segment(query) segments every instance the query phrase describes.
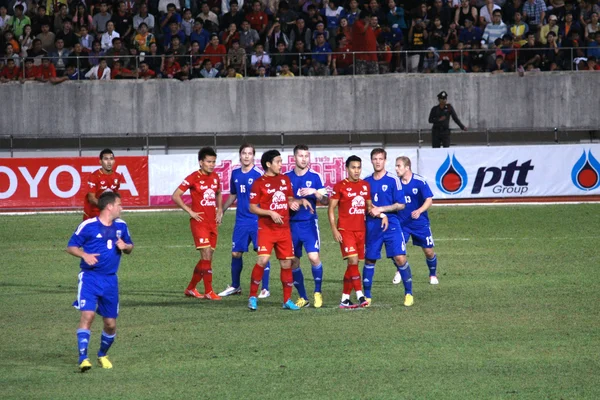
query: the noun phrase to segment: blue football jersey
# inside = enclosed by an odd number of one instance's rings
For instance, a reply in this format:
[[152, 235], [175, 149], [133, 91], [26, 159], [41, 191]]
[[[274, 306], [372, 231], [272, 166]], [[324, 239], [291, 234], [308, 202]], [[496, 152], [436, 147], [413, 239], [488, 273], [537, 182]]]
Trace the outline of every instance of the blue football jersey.
[[[324, 188], [324, 182], [321, 175], [310, 168], [304, 175], [300, 176], [296, 175], [294, 169], [286, 173], [291, 182], [295, 198], [302, 198], [299, 194], [299, 190], [303, 188], [313, 188], [318, 190]], [[305, 196], [305, 197], [310, 203], [314, 210], [314, 214], [311, 213], [309, 209], [302, 207], [297, 211], [290, 211], [290, 221], [301, 221], [313, 219], [317, 219], [316, 207], [317, 199], [315, 195]]]
[[426, 181], [422, 176], [413, 173], [411, 180], [406, 184], [403, 185], [403, 189], [406, 203], [405, 209], [401, 210], [399, 214], [401, 223], [403, 225], [409, 225], [413, 227], [422, 227], [430, 225], [429, 224], [428, 212], [421, 213], [420, 217], [416, 220], [411, 217], [411, 213], [422, 206], [427, 198], [432, 198], [433, 194]]
[[[369, 184], [371, 189], [371, 198], [373, 206], [388, 206], [396, 203], [405, 204], [406, 202], [404, 196], [401, 182], [398, 177], [388, 172], [381, 179], [376, 180], [373, 175], [370, 176], [365, 179]], [[395, 224], [399, 224], [400, 221], [397, 212], [384, 212], [388, 217], [390, 225]], [[367, 224], [381, 220], [378, 218], [374, 218], [367, 214]]]
[[119, 237], [127, 244], [133, 244], [129, 234], [127, 224], [121, 219], [115, 219], [110, 227], [103, 225], [96, 217], [82, 222], [69, 240], [68, 246], [82, 248], [85, 253], [92, 254], [99, 254], [96, 265], [90, 266], [82, 259], [80, 263], [81, 270], [91, 270], [100, 274], [116, 274], [118, 270], [121, 257], [121, 253], [115, 244]]
[[254, 167], [248, 172], [244, 173], [241, 167], [233, 170], [231, 174], [230, 183], [230, 193], [237, 196], [236, 225], [257, 225], [258, 221], [258, 216], [250, 212], [250, 198], [251, 188], [254, 182], [263, 175], [262, 171], [256, 167]]

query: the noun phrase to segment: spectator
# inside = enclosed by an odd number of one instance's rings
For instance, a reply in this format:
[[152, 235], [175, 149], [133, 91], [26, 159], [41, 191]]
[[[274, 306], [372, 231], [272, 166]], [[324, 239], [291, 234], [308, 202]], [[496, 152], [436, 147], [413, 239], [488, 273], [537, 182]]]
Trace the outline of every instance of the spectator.
[[107, 61], [103, 58], [99, 59], [99, 64], [91, 68], [85, 75], [86, 78], [92, 80], [111, 80], [111, 70], [109, 66], [108, 68]]
[[[387, 15], [387, 23], [390, 27], [399, 29], [404, 31], [408, 30], [405, 19], [405, 11], [402, 7], [397, 5], [395, 0], [389, 0], [388, 3], [389, 11]], [[356, 0], [351, 0], [356, 3]]]
[[34, 64], [34, 60], [31, 58], [27, 58], [24, 63], [24, 68], [22, 74], [20, 74], [20, 79], [21, 83], [23, 83], [27, 81], [35, 81], [40, 76], [39, 69]]
[[253, 75], [258, 75], [258, 70], [260, 66], [265, 67], [268, 73], [268, 70], [271, 64], [271, 60], [269, 55], [264, 52], [263, 44], [258, 43], [255, 47], [255, 53], [251, 57], [251, 63], [250, 67]]
[[4, 33], [4, 41], [5, 45], [9, 44], [12, 45], [12, 48], [17, 57], [20, 52], [20, 46], [19, 42], [15, 38], [12, 31], [8, 30]]
[[562, 48], [570, 49], [563, 54], [563, 58], [564, 62], [563, 67], [565, 69], [572, 70], [573, 65], [572, 64], [575, 58], [580, 58], [585, 56], [584, 51], [580, 48], [580, 34], [578, 30], [571, 29], [568, 34], [567, 38], [562, 40], [561, 45]]
[[238, 30], [241, 29], [242, 22], [244, 21], [244, 14], [240, 10], [240, 6], [245, 3], [241, 0], [241, 4], [239, 6], [237, 0], [231, 0], [227, 9], [225, 8], [227, 0], [223, 0], [222, 4], [222, 8], [225, 13], [221, 18], [221, 30], [223, 31], [233, 23], [237, 25]]
[[295, 43], [295, 47], [294, 52], [299, 54], [293, 56], [291, 70], [295, 75], [302, 75], [307, 76], [312, 62], [312, 56], [306, 52], [304, 47], [305, 45], [303, 41], [297, 40]]
[[472, 44], [472, 50], [468, 54], [468, 61], [470, 68], [472, 72], [481, 72], [485, 70], [486, 64], [486, 52], [481, 49], [481, 43], [477, 42]]
[[211, 60], [212, 65], [218, 70], [220, 71], [224, 68], [226, 64], [226, 59], [225, 61], [227, 51], [224, 45], [219, 44], [219, 40], [217, 35], [213, 35], [210, 42], [205, 49], [204, 54], [207, 58]]
[[14, 7], [14, 15], [8, 21], [8, 25], [12, 30], [15, 37], [20, 37], [23, 33], [24, 27], [27, 25], [31, 25], [31, 21], [30, 18], [24, 15], [24, 6], [21, 4], [19, 4]]
[[66, 4], [61, 4], [59, 7], [59, 12], [55, 13], [54, 21], [53, 24], [54, 32], [58, 32], [63, 29], [63, 24], [65, 20], [70, 20], [71, 22], [72, 18], [68, 15], [68, 8]]
[[182, 45], [180, 41], [179, 37], [175, 36], [171, 38], [171, 43], [168, 49], [169, 52], [174, 54], [177, 62], [182, 66], [189, 62], [188, 52], [186, 46]]
[[285, 64], [282, 67], [281, 72], [279, 76], [282, 77], [292, 77], [296, 76], [291, 72], [289, 65]]
[[22, 57], [26, 57], [27, 55], [27, 50], [31, 48], [33, 40], [32, 37], [32, 29], [30, 25], [26, 25], [23, 30], [23, 34], [19, 37], [19, 41], [20, 53]]
[[515, 48], [520, 48], [520, 44], [515, 44], [511, 35], [506, 33], [502, 38], [502, 44], [499, 51], [500, 52], [496, 54], [501, 54], [504, 58], [504, 60], [510, 72], [516, 70], [515, 62], [516, 64], [516, 53]]
[[76, 66], [78, 70], [84, 73], [91, 68], [89, 57], [89, 53], [83, 47], [80, 43], [76, 43], [72, 51], [69, 55], [69, 60], [68, 58], [67, 66], [71, 64]]
[[258, 69], [257, 77], [260, 78], [266, 78], [267, 76], [267, 70], [265, 66], [260, 66]]
[[127, 79], [136, 78], [136, 74], [134, 72], [127, 68], [123, 67], [121, 60], [115, 60], [112, 67], [111, 68], [111, 80], [120, 79]]
[[437, 51], [434, 47], [429, 47], [423, 58], [422, 65], [422, 73], [432, 73], [436, 71], [438, 65], [439, 59], [439, 55]]
[[329, 41], [329, 31], [325, 30], [325, 26], [323, 22], [321, 21], [316, 24], [315, 30], [313, 31], [311, 47], [312, 49], [316, 44], [316, 38], [318, 34], [323, 34], [325, 38], [326, 41]]
[[501, 55], [497, 55], [494, 63], [489, 72], [493, 74], [503, 73], [509, 71], [507, 64], [504, 61], [504, 57]]
[[465, 27], [460, 31], [459, 41], [464, 43], [466, 48], [471, 48], [474, 43], [480, 43], [482, 38], [483, 33], [480, 28], [473, 26], [473, 21], [469, 17], [464, 20]]
[[441, 1], [443, 0], [433, 0], [433, 7], [430, 8], [428, 12], [428, 20], [433, 21], [437, 17], [441, 19], [441, 23], [444, 27], [448, 27], [453, 22], [453, 17], [450, 8]]
[[193, 28], [195, 22], [192, 16], [192, 11], [188, 8], [187, 8], [183, 10], [183, 13], [181, 25], [181, 26], [186, 38], [186, 40], [188, 40], [192, 32]]
[[246, 20], [242, 22], [242, 29], [240, 33], [240, 46], [246, 50], [246, 53], [250, 51], [254, 48], [255, 44], [259, 42], [260, 38], [258, 32], [250, 27], [250, 22]]
[[57, 76], [61, 77], [64, 75], [68, 58], [70, 52], [67, 48], [66, 50], [63, 39], [57, 38], [55, 42], [55, 51], [51, 52], [49, 55], [56, 70]]
[[479, 20], [478, 17], [478, 13], [477, 8], [471, 5], [468, 0], [460, 0], [460, 7], [456, 8], [454, 15], [454, 20], [455, 24], [461, 28], [466, 27], [466, 20], [469, 19], [472, 23]]
[[20, 72], [20, 68], [16, 64], [14, 58], [10, 58], [6, 60], [6, 64], [0, 72], [0, 82], [5, 83], [12, 81], [18, 81], [20, 76], [21, 76]]
[[548, 71], [552, 71], [557, 70], [562, 62], [562, 53], [558, 46], [557, 39], [557, 35], [552, 31], [550, 31], [547, 36], [547, 42], [546, 49], [543, 53], [542, 70]]
[[[228, 15], [226, 14], [234, 15], [239, 12], [240, 8], [244, 6], [244, 0], [240, 0], [239, 2], [236, 0], [222, 0], [221, 5], [221, 14], [224, 16]], [[227, 27], [233, 21], [227, 21], [227, 24], [223, 26]], [[235, 25], [238, 25], [239, 28], [241, 24], [241, 21], [239, 21], [240, 23]], [[234, 13], [234, 9], [235, 7], [235, 11]]]
[[330, 70], [332, 59], [331, 54], [332, 50], [329, 44], [325, 41], [325, 37], [322, 33], [318, 33], [316, 38], [316, 42], [314, 52], [317, 53], [313, 55], [312, 64], [308, 75], [323, 76], [327, 76], [330, 74]]
[[261, 10], [261, 2], [257, 0], [254, 0], [252, 4], [252, 12], [246, 15], [246, 20], [250, 23], [250, 27], [261, 35], [265, 34], [269, 22], [267, 14]]
[[587, 58], [587, 70], [592, 71], [600, 71], [600, 65], [598, 65], [597, 60], [597, 58], [593, 56]]
[[63, 29], [56, 34], [56, 39], [62, 39], [66, 48], [71, 50], [75, 44], [79, 42], [79, 38], [72, 30], [72, 22], [69, 20], [65, 20], [63, 23]]
[[2, 4], [1, 6], [0, 4], [0, 32], [4, 32], [9, 27], [8, 23], [10, 20], [11, 16], [7, 14], [7, 10], [6, 6]]
[[350, 53], [351, 49], [345, 36], [339, 36], [339, 43], [338, 47], [335, 51], [335, 53], [342, 53], [340, 54], [335, 54], [332, 61], [333, 71], [333, 75], [348, 75], [352, 74], [353, 55]]
[[227, 69], [227, 73], [225, 77], [228, 78], [243, 78], [243, 76], [236, 71], [235, 67], [231, 66], [230, 65]]
[[542, 45], [546, 45], [547, 43], [547, 36], [550, 31], [553, 31], [557, 36], [559, 32], [559, 27], [557, 24], [557, 19], [558, 19], [556, 15], [550, 15], [548, 18], [548, 24], [545, 25], [540, 28], [539, 35], [539, 41]]
[[288, 2], [283, 0], [279, 4], [279, 9], [276, 17], [279, 21], [281, 25], [281, 29], [289, 38], [291, 28], [295, 23], [296, 19], [298, 18], [298, 14], [294, 11], [290, 9]]
[[231, 48], [233, 40], [238, 40], [239, 42], [240, 35], [238, 31], [237, 32], [237, 27], [235, 23], [231, 23], [228, 29], [222, 33], [222, 42], [226, 49], [228, 50]]
[[76, 65], [70, 64], [68, 64], [66, 69], [66, 73], [64, 77], [67, 80], [76, 81], [81, 80], [80, 73], [79, 69], [77, 69]]
[[429, 35], [428, 33], [429, 39], [429, 45], [437, 49], [441, 49], [446, 42], [445, 37], [446, 36], [440, 19], [437, 15], [433, 20], [433, 24], [431, 25]]
[[193, 30], [190, 36], [190, 43], [195, 41], [199, 43], [200, 53], [203, 53], [210, 40], [210, 35], [208, 31], [203, 28], [204, 23], [200, 18], [196, 18]]
[[150, 68], [147, 62], [141, 62], [139, 68], [138, 77], [145, 80], [152, 79], [156, 78], [156, 73], [151, 69]]
[[167, 10], [165, 15], [161, 18], [160, 23], [160, 27], [165, 35], [169, 33], [171, 29], [170, 27], [172, 23], [176, 23], [179, 27], [182, 21], [181, 15], [177, 11], [175, 4], [169, 3], [167, 6]]
[[32, 59], [34, 63], [34, 66], [39, 67], [42, 63], [42, 59], [48, 56], [48, 53], [43, 49], [41, 39], [34, 39], [32, 43], [32, 48], [27, 51], [27, 57]]
[[587, 24], [585, 28], [585, 32], [584, 36], [587, 43], [588, 42], [589, 43], [593, 41], [595, 36], [599, 31], [600, 33], [600, 27], [599, 16], [598, 12], [593, 12], [591, 14], [589, 23]]
[[290, 57], [287, 52], [287, 48], [286, 44], [281, 40], [277, 45], [277, 51], [271, 54], [271, 61], [272, 59], [271, 66], [272, 66], [271, 71], [271, 75], [279, 75], [281, 68], [284, 64], [290, 65], [291, 61]]
[[353, 34], [352, 38], [353, 46], [355, 51], [362, 52], [355, 55], [356, 62], [355, 65], [355, 69], [356, 73], [361, 75], [366, 74], [378, 74], [379, 70], [378, 65], [378, 60], [376, 52], [377, 48], [377, 43], [375, 34], [370, 25], [371, 14], [367, 12], [361, 14], [361, 19], [356, 21], [353, 26]]
[[151, 44], [156, 42], [154, 35], [148, 31], [148, 27], [145, 22], [141, 22], [138, 26], [137, 33], [134, 38], [133, 42], [136, 49], [140, 52], [148, 52]]
[[18, 6], [22, 6], [23, 8], [22, 12], [23, 12], [24, 16], [26, 14], [28, 10], [27, 1], [25, 0], [15, 0], [12, 6], [13, 12], [13, 14], [16, 10], [17, 5]]
[[84, 3], [79, 3], [76, 8], [76, 12], [74, 16], [72, 21], [74, 25], [74, 31], [80, 31], [81, 27], [85, 26], [89, 29], [93, 29], [93, 19], [91, 15], [87, 11], [86, 7]]
[[186, 63], [190, 64], [191, 69], [190, 72], [191, 76], [194, 78], [200, 77], [199, 72], [201, 68], [201, 65], [203, 58], [201, 55], [199, 44], [197, 41], [193, 41], [190, 47], [189, 56]]
[[347, 17], [344, 17], [340, 19], [340, 26], [339, 26], [335, 36], [332, 38], [337, 38], [338, 42], [339, 40], [338, 36], [342, 35], [346, 37], [349, 45], [350, 43], [351, 45], [352, 35], [352, 27], [349, 25]]
[[200, 70], [200, 74], [202, 78], [217, 78], [219, 75], [219, 70], [215, 68], [213, 68], [213, 65], [210, 59], [205, 59], [202, 63], [202, 69]]
[[282, 42], [287, 47], [289, 47], [290, 41], [289, 37], [281, 30], [281, 26], [280, 22], [278, 18], [276, 18], [274, 23], [268, 31], [265, 46], [265, 50], [268, 52], [274, 51], [277, 47], [278, 43]]
[[176, 23], [177, 22], [172, 22], [169, 26], [169, 30], [164, 36], [164, 48], [167, 49], [169, 48], [171, 43], [171, 39], [176, 36], [180, 39], [180, 43], [185, 43], [186, 41], [185, 33], [180, 28], [180, 24]]
[[545, 19], [547, 9], [544, 0], [528, 0], [523, 4], [522, 14], [523, 18], [528, 25], [531, 31], [537, 32]]
[[489, 47], [493, 45], [496, 39], [500, 38], [505, 35], [508, 31], [507, 27], [501, 19], [501, 12], [497, 9], [493, 14], [493, 20], [491, 24], [487, 24], [482, 37], [482, 44], [486, 43]]
[[50, 52], [54, 50], [55, 33], [51, 32], [50, 31], [50, 26], [47, 24], [43, 24], [42, 27], [42, 31], [36, 38], [40, 40], [42, 44], [43, 49], [47, 52]]
[[196, 18], [202, 19], [205, 25], [208, 26], [207, 21], [211, 22], [210, 23], [210, 31], [213, 32], [218, 31], [219, 23], [218, 17], [215, 13], [211, 11], [207, 3], [202, 3], [201, 7], [201, 11]]
[[[104, 1], [100, 3], [100, 12], [94, 15], [92, 20], [93, 22], [93, 31], [95, 32], [97, 40], [98, 38], [99, 40], [106, 31], [107, 23], [111, 20], [112, 16], [108, 11], [108, 4]], [[114, 29], [114, 23], [113, 25], [113, 31]]]
[[155, 19], [154, 15], [150, 14], [148, 11], [148, 7], [146, 3], [142, 2], [139, 7], [139, 13], [133, 17], [133, 29], [138, 30], [140, 24], [145, 23], [149, 32], [153, 32], [155, 25]]
[[[37, 12], [31, 17], [33, 34], [35, 37], [41, 33], [43, 24], [46, 23], [50, 26], [51, 22], [50, 18], [46, 14], [46, 8], [44, 5], [40, 4], [37, 9]], [[0, 7], [0, 31], [2, 31], [3, 25], [2, 17], [1, 13], [2, 7]]]
[[177, 4], [170, 2], [173, 0], [159, 0], [157, 10], [161, 15], [164, 14], [168, 14], [171, 10], [175, 13], [181, 8], [176, 5]]
[[131, 16], [128, 14], [126, 5], [124, 1], [119, 1], [117, 4], [117, 12], [113, 14], [111, 19], [114, 23], [114, 30], [117, 31], [122, 39], [127, 42], [130, 42], [133, 32], [133, 24]]
[[377, 48], [378, 52], [378, 58], [379, 74], [385, 74], [390, 72], [392, 59], [391, 47], [385, 40], [384, 36], [379, 36], [377, 40], [378, 44]]
[[246, 53], [245, 49], [240, 46], [240, 40], [233, 40], [232, 45], [228, 52], [227, 61], [227, 66], [235, 68], [238, 72], [245, 71], [246, 61]]
[[587, 52], [587, 56], [590, 57], [595, 57], [596, 59], [600, 59], [600, 33], [597, 32], [595, 35], [595, 41], [591, 42], [588, 47]]
[[567, 12], [565, 16], [565, 21], [560, 26], [558, 36], [563, 40], [569, 37], [573, 30], [579, 33], [581, 28], [578, 23], [574, 20], [574, 16], [572, 12]]
[[[428, 33], [426, 29], [426, 22], [419, 18], [413, 19], [411, 27], [409, 31], [409, 41], [408, 45], [411, 50], [421, 50], [425, 49]], [[407, 54], [406, 67], [408, 72], [417, 72], [422, 64], [422, 53], [415, 52]]]
[[167, 53], [163, 64], [161, 68], [161, 71], [163, 78], [168, 78], [173, 79], [177, 73], [181, 71], [180, 65], [175, 60], [175, 56], [171, 53]]
[[341, 18], [346, 16], [346, 12], [343, 7], [339, 6], [336, 0], [323, 0], [323, 7], [320, 11], [321, 15], [325, 18], [325, 21], [329, 35], [328, 37], [334, 38], [337, 32], [339, 26], [340, 18]]
[[191, 79], [190, 72], [190, 67], [187, 65], [181, 65], [181, 70], [174, 75], [174, 79], [176, 79], [180, 81], [186, 81], [190, 79]]
[[79, 42], [86, 50], [90, 51], [92, 47], [92, 45], [94, 41], [94, 37], [88, 33], [88, 29], [85, 25], [80, 28], [79, 38]]
[[101, 40], [101, 45], [102, 49], [106, 51], [111, 48], [112, 48], [113, 44], [113, 40], [116, 38], [120, 38], [120, 34], [114, 30], [114, 22], [110, 21], [106, 23], [106, 32], [102, 35]]
[[521, 20], [521, 12], [515, 12], [514, 17], [514, 24], [510, 26], [509, 31], [512, 36], [517, 43], [522, 46], [527, 43], [527, 34], [529, 31], [529, 26]]
[[449, 71], [448, 69], [448, 73], [466, 73], [465, 69], [463, 69], [459, 61], [453, 61], [452, 66], [452, 67]]
[[540, 66], [542, 59], [542, 55], [539, 50], [536, 50], [537, 46], [534, 33], [531, 32], [527, 34], [527, 39], [526, 43], [518, 52], [518, 64], [526, 70], [529, 65], [533, 65], [535, 69]]
[[488, 24], [492, 22], [494, 12], [497, 10], [501, 10], [501, 7], [495, 4], [493, 0], [485, 0], [485, 5], [480, 9], [479, 14], [480, 22], [480, 26], [484, 27]]
[[97, 40], [95, 40], [92, 44], [92, 49], [89, 53], [90, 59], [89, 58], [90, 64], [91, 66], [95, 66], [99, 64], [100, 60], [100, 59], [104, 57], [104, 51], [101, 47], [101, 43]]
[[112, 47], [105, 51], [105, 57], [108, 65], [112, 70], [115, 61], [121, 61], [124, 67], [128, 67], [130, 62], [128, 49], [124, 48], [121, 38], [114, 38], [112, 42]]
[[[437, 64], [437, 69], [436, 67], [437, 72], [446, 73], [452, 68], [452, 64], [454, 60], [455, 53], [452, 52], [451, 48], [449, 43], [445, 43], [442, 48], [442, 51], [439, 52], [438, 55], [439, 56]], [[460, 57], [460, 53], [459, 51], [458, 57]]]
[[146, 62], [151, 70], [154, 71], [157, 76], [161, 73], [162, 62], [163, 58], [158, 50], [158, 46], [155, 42], [150, 45], [150, 52], [144, 56], [145, 57], [140, 60]]
[[[346, 18], [348, 19], [348, 23], [350, 27], [353, 25], [356, 20], [360, 19], [361, 9], [359, 8], [359, 4], [357, 0], [350, 0], [349, 5], [349, 10], [347, 11]], [[398, 13], [399, 13], [397, 9], [396, 11]]]
[[301, 17], [296, 19], [296, 24], [292, 27], [290, 35], [290, 43], [288, 47], [290, 51], [294, 50], [296, 41], [300, 40], [304, 43], [304, 47], [307, 51], [311, 50], [312, 35], [312, 31], [306, 26], [305, 19]]

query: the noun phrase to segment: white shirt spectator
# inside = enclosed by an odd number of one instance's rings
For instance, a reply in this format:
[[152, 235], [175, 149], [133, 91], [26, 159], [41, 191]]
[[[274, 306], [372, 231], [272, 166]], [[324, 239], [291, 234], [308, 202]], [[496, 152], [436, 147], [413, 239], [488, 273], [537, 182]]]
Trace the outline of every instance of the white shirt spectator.
[[145, 23], [148, 27], [148, 31], [151, 32], [153, 31], [155, 24], [155, 19], [153, 15], [149, 13], [146, 17], [142, 17], [138, 14], [136, 14], [133, 18], [133, 27], [136, 31], [142, 22]]
[[111, 78], [111, 70], [108, 66], [103, 70], [102, 75], [101, 77], [98, 77], [99, 65], [92, 67], [92, 69], [86, 73], [85, 77], [92, 80], [110, 80]]
[[254, 54], [251, 57], [251, 64], [254, 68], [261, 65], [267, 67], [271, 64], [271, 60], [269, 55], [263, 52], [262, 55], [258, 55]]
[[115, 38], [120, 38], [120, 34], [116, 31], [113, 31], [111, 35], [107, 32], [104, 33], [101, 38], [101, 45], [102, 49], [106, 51], [107, 50], [113, 47], [112, 40]]

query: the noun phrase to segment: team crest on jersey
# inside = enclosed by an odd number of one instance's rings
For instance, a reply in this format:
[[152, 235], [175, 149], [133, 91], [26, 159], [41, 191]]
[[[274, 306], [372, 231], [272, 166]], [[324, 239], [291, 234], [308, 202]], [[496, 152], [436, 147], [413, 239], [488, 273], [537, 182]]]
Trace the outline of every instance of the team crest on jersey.
[[119, 240], [122, 236], [122, 230], [117, 230], [116, 232], [116, 236]]
[[[249, 178], [248, 180], [248, 184], [251, 185], [253, 182], [253, 178]], [[237, 180], [236, 181], [237, 183]]]
[[214, 178], [214, 184], [217, 184], [217, 180], [218, 179]]
[[271, 186], [270, 183], [268, 183], [264, 185], [266, 186], [264, 187], [268, 187], [267, 188]]
[[417, 195], [416, 194], [418, 193], [418, 189], [417, 188], [413, 188], [412, 190], [413, 194]]
[[382, 185], [382, 189], [384, 192], [387, 191], [388, 186], [386, 185]]
[[114, 179], [114, 184], [117, 184], [118, 183], [118, 179]]
[[346, 190], [349, 192], [353, 191], [352, 190], [352, 188], [348, 187]]
[[307, 188], [310, 188], [312, 184], [312, 182], [311, 181], [307, 181], [306, 184]]
[[105, 184], [105, 181], [103, 181], [99, 182], [103, 185]]
[[286, 183], [284, 179], [281, 179], [281, 184], [283, 185], [287, 184]]
[[367, 186], [365, 185], [361, 186], [364, 188], [362, 189], [366, 191], [367, 190]]

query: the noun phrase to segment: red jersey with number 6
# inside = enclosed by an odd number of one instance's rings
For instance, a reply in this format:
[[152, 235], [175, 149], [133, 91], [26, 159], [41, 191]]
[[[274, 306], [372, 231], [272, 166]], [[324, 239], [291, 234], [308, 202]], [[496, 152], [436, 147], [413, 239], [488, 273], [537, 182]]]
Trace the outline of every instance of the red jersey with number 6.
[[370, 186], [366, 181], [360, 180], [352, 183], [349, 179], [345, 179], [335, 184], [331, 198], [339, 200], [338, 207], [338, 221], [337, 225], [338, 229], [350, 231], [365, 231], [365, 218], [367, 210], [367, 200], [370, 200]]
[[286, 175], [280, 174], [273, 176], [269, 176], [265, 175], [255, 180], [252, 186], [250, 197], [250, 204], [258, 205], [262, 210], [269, 210], [277, 212], [283, 218], [283, 224], [277, 224], [269, 217], [258, 216], [258, 225], [259, 229], [275, 230], [284, 229], [289, 229], [289, 211], [288, 198], [294, 196], [290, 179]]
[[87, 182], [87, 189], [84, 200], [84, 220], [90, 219], [99, 215], [100, 211], [97, 206], [90, 203], [88, 197], [88, 193], [93, 193], [98, 200], [100, 195], [106, 191], [118, 192], [121, 184], [124, 182], [124, 177], [115, 171], [109, 174], [107, 174], [100, 168], [89, 175]]
[[221, 188], [219, 177], [217, 173], [213, 172], [209, 174], [205, 174], [202, 170], [198, 170], [186, 177], [178, 188], [185, 193], [189, 188], [192, 199], [191, 209], [202, 217], [204, 223], [216, 225], [216, 206], [217, 208], [216, 197], [221, 192]]

